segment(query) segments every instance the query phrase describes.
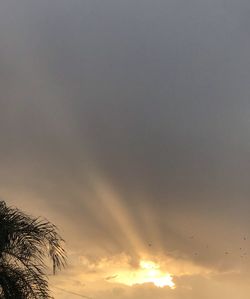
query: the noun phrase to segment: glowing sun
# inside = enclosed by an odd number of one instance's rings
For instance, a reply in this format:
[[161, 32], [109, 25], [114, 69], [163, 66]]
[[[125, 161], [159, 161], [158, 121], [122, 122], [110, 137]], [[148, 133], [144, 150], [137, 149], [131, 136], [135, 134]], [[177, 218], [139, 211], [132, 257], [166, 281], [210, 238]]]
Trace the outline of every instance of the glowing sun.
[[166, 286], [167, 286], [173, 289], [175, 288], [175, 285], [173, 281], [172, 277], [169, 273], [165, 273], [161, 271], [160, 266], [154, 262], [145, 260], [141, 260], [139, 269], [133, 270], [124, 270], [119, 273], [114, 279], [113, 281], [131, 286], [137, 284], [153, 283], [156, 287], [158, 287], [162, 288]]

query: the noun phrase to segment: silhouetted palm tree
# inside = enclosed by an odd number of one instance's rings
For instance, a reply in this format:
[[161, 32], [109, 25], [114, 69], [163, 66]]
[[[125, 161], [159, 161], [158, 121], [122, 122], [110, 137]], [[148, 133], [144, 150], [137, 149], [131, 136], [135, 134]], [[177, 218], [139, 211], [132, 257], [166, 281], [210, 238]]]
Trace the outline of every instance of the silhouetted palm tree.
[[63, 241], [54, 225], [47, 221], [38, 218], [34, 218], [27, 215], [15, 208], [11, 208], [6, 206], [5, 202], [0, 201], [0, 299], [45, 299], [52, 298], [49, 292], [47, 276], [45, 274], [47, 256], [53, 260], [53, 273], [56, 269], [60, 269], [65, 266], [66, 258], [65, 251], [62, 245]]

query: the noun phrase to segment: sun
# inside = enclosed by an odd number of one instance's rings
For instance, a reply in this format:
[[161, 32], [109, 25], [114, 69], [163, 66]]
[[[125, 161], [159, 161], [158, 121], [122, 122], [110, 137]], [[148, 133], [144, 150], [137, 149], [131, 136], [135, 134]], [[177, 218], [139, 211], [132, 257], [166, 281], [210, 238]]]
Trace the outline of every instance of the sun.
[[140, 266], [142, 270], [142, 276], [144, 276], [144, 280], [147, 282], [152, 282], [155, 286], [159, 287], [163, 287], [168, 286], [174, 289], [175, 285], [171, 276], [169, 273], [164, 273], [160, 270], [160, 266], [157, 264], [151, 261], [146, 261], [142, 260], [140, 263]]
[[113, 281], [131, 286], [138, 284], [152, 283], [157, 287], [162, 288], [167, 286], [173, 289], [175, 288], [175, 284], [174, 284], [172, 276], [168, 273], [163, 272], [160, 268], [160, 265], [152, 261], [145, 260], [141, 260], [140, 262], [140, 266], [139, 268], [135, 270], [127, 269], [122, 271], [117, 275]]

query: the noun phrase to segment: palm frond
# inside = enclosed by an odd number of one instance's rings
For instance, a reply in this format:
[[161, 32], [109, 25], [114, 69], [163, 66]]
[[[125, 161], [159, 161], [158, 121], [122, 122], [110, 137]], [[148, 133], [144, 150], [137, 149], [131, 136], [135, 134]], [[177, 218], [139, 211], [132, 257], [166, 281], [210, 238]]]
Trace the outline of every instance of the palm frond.
[[45, 274], [44, 275], [46, 266], [45, 261], [47, 255], [53, 262], [53, 273], [57, 269], [62, 269], [66, 264], [66, 253], [63, 246], [64, 241], [59, 234], [56, 226], [48, 221], [40, 218], [34, 218], [25, 214], [18, 209], [6, 206], [5, 202], [0, 201], [0, 290], [0, 298], [22, 298], [51, 298], [49, 294], [47, 280]]

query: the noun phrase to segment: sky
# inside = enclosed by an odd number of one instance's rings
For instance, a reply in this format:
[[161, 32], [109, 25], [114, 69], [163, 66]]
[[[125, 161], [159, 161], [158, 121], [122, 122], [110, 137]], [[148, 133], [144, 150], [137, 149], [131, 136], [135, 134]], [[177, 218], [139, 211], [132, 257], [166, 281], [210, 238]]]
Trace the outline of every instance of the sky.
[[[45, 217], [57, 225], [66, 242], [69, 264], [65, 270], [49, 280], [55, 299], [77, 298], [108, 299], [221, 299], [250, 298], [250, 166], [249, 162], [250, 146], [250, 40], [250, 3], [245, 0], [72, 0], [2, 0], [0, 4], [0, 181], [0, 197], [9, 204], [17, 207], [32, 215]], [[168, 278], [175, 286], [158, 287], [152, 282], [153, 278]]]

